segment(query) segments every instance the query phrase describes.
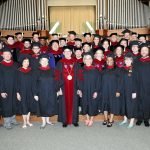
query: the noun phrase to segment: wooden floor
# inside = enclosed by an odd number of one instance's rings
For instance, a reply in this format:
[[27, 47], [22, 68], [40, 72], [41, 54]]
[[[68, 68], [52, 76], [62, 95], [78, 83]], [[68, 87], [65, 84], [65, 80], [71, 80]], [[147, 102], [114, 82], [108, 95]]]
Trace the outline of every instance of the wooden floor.
[[[36, 116], [34, 116], [32, 115], [30, 119], [32, 123], [33, 122], [41, 122], [41, 118]], [[104, 119], [103, 115], [97, 115], [94, 119], [94, 121], [103, 121]], [[114, 120], [118, 121], [123, 119], [123, 117], [121, 116], [116, 116], [115, 115]], [[57, 116], [54, 116], [49, 119], [53, 122], [57, 122]], [[80, 122], [84, 121], [85, 117], [81, 115], [79, 116], [79, 120]], [[22, 122], [22, 116], [18, 116], [16, 117], [17, 121]], [[3, 119], [1, 117], [0, 122], [1, 123], [2, 123]]]

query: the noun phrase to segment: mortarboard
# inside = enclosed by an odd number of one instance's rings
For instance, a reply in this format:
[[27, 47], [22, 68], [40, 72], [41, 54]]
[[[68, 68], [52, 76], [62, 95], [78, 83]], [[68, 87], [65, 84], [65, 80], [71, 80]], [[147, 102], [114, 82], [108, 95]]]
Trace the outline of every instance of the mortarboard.
[[82, 39], [78, 38], [73, 39], [76, 41], [78, 41], [82, 42]]
[[119, 35], [116, 33], [112, 33], [108, 36], [110, 37], [114, 35], [117, 36]]
[[59, 41], [57, 40], [52, 40], [50, 41], [50, 45], [51, 47], [53, 43], [55, 43], [59, 44]]
[[7, 35], [6, 37], [7, 41], [9, 37], [13, 38], [14, 40], [14, 36], [12, 35]]
[[32, 48], [35, 47], [40, 47], [40, 43], [38, 42], [33, 42], [31, 46]]
[[32, 35], [33, 37], [35, 34], [40, 35], [40, 33], [38, 32], [33, 32]]
[[62, 40], [66, 41], [66, 38], [62, 37], [58, 39], [61, 41]]
[[91, 33], [89, 31], [88, 33], [84, 33], [83, 35], [84, 37], [88, 35], [92, 36], [91, 35]]
[[87, 45], [91, 47], [91, 43], [85, 42], [83, 44], [82, 42], [82, 47], [84, 47], [84, 45]]
[[132, 31], [128, 29], [126, 29], [122, 31], [123, 34], [128, 33], [132, 33]]
[[23, 43], [27, 41], [27, 42], [31, 43], [31, 39], [25, 39], [24, 38]]
[[76, 35], [76, 32], [74, 31], [68, 31], [69, 35], [70, 34]]
[[16, 36], [20, 34], [23, 36], [24, 33], [22, 32], [16, 32], [15, 34]]

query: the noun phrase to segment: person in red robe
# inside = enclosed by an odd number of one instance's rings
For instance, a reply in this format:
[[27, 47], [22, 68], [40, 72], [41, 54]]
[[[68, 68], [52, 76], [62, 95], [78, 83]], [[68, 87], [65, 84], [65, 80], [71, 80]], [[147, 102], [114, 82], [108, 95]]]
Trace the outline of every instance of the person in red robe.
[[24, 46], [23, 41], [23, 37], [24, 33], [22, 32], [16, 32], [15, 34], [16, 38], [15, 47], [19, 50], [23, 49]]
[[68, 46], [74, 46], [75, 44], [76, 32], [74, 31], [70, 31], [67, 33], [69, 33], [68, 37], [69, 39], [67, 43]]
[[39, 37], [40, 41], [39, 40], [40, 44], [40, 50], [42, 54], [44, 54], [48, 52], [48, 50], [47, 39], [49, 38], [45, 37]]
[[105, 67], [106, 63], [106, 62], [104, 58], [103, 50], [102, 49], [98, 49], [95, 54], [94, 56], [93, 65], [94, 65], [96, 69], [99, 69], [97, 70], [101, 72]]
[[59, 100], [58, 121], [63, 123], [63, 127], [67, 127], [67, 125], [71, 125], [72, 123], [75, 127], [79, 126], [78, 123], [78, 106], [77, 87], [77, 79], [79, 66], [71, 56], [72, 56], [72, 51], [69, 46], [65, 47], [64, 46], [63, 52], [64, 58], [61, 59], [57, 64], [57, 65], [55, 73], [57, 84], [58, 93], [59, 97]]

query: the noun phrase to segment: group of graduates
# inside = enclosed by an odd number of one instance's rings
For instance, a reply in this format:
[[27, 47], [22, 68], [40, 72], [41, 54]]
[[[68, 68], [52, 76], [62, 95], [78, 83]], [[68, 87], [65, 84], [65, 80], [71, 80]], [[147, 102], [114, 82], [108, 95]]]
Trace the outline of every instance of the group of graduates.
[[[123, 37], [119, 37], [118, 33], [113, 33], [108, 37], [102, 37], [97, 34], [85, 33], [82, 39], [77, 37], [76, 31], [70, 31], [67, 38], [57, 36], [59, 35], [53, 33], [50, 40], [45, 37], [40, 37], [38, 32], [33, 32], [32, 39], [27, 39], [23, 38], [23, 33], [19, 32], [14, 35], [7, 35], [5, 40], [0, 40], [0, 114], [3, 118], [4, 121], [3, 126], [7, 129], [11, 129], [13, 125], [18, 125], [16, 118], [16, 114], [21, 114], [23, 118], [23, 123], [22, 128], [26, 128], [33, 125], [30, 121], [30, 113], [38, 116], [42, 118], [42, 124], [39, 128], [44, 129], [48, 125], [54, 125], [49, 119], [50, 116], [58, 115], [58, 121], [61, 122], [63, 127], [73, 124], [75, 127], [79, 127], [79, 113], [85, 116], [85, 125], [89, 127], [93, 126], [94, 117], [100, 113], [104, 114], [103, 126], [112, 127], [115, 115], [119, 115], [124, 116], [124, 120], [119, 124], [122, 125], [127, 124], [129, 119], [128, 128], [132, 128], [136, 119], [136, 125], [141, 125], [144, 121], [145, 127], [149, 127], [150, 111], [150, 68], [149, 45], [149, 41], [146, 41], [145, 35], [140, 35], [127, 29], [123, 31]], [[79, 106], [81, 106], [81, 112], [79, 112]]]

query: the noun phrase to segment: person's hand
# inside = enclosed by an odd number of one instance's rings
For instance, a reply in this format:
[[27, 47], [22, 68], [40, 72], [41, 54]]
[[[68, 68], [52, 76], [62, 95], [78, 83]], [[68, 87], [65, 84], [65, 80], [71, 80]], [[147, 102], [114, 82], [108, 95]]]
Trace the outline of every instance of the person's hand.
[[6, 94], [8, 93], [1, 93], [1, 97], [5, 99], [5, 97], [6, 99], [8, 95]]
[[135, 99], [137, 97], [136, 93], [132, 93], [132, 99]]
[[96, 93], [98, 92], [94, 92], [93, 95], [93, 99], [96, 99], [98, 94]]
[[19, 93], [17, 93], [17, 97], [18, 101], [21, 101], [21, 97]]
[[34, 96], [34, 98], [37, 102], [39, 99], [39, 97], [38, 96]]
[[116, 92], [116, 97], [120, 97], [120, 93], [118, 92]]
[[77, 90], [77, 94], [78, 94], [81, 99], [82, 97], [82, 91], [81, 90]]
[[62, 89], [60, 87], [59, 95], [63, 95]]

